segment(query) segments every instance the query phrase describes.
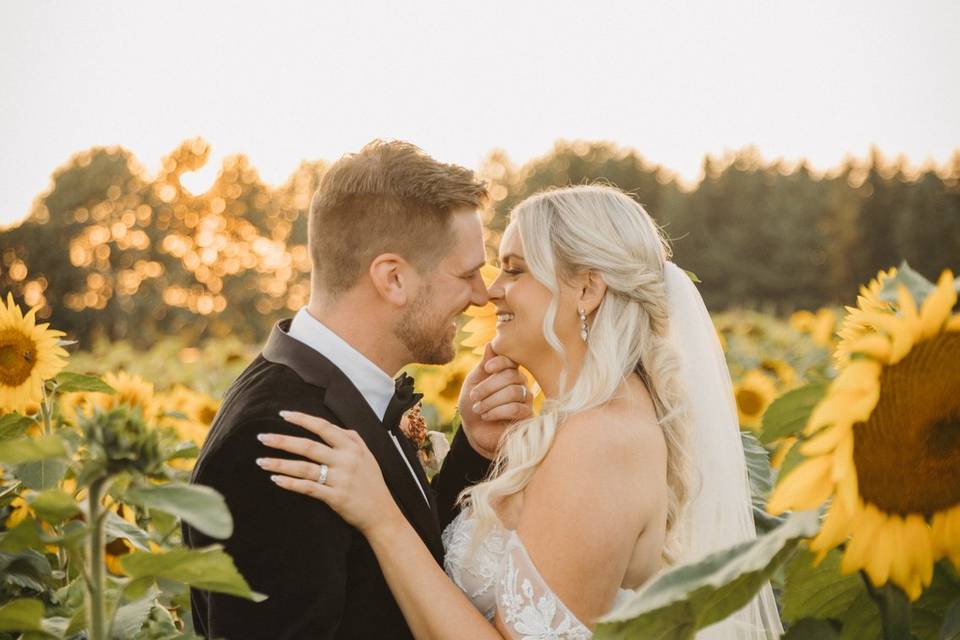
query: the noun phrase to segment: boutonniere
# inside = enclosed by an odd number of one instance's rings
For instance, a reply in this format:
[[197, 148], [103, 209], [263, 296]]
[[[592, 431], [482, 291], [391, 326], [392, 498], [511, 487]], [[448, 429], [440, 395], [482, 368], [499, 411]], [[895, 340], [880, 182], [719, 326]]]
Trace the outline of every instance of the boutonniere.
[[428, 429], [422, 413], [422, 403], [418, 402], [402, 416], [399, 427], [404, 436], [413, 443], [417, 451], [420, 462], [428, 476], [435, 474], [440, 468], [450, 448], [446, 436], [441, 432]]

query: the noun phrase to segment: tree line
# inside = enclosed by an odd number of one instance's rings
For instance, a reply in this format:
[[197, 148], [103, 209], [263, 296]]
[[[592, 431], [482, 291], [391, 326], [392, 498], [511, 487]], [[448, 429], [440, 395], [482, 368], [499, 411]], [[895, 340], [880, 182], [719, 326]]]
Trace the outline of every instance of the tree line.
[[[227, 157], [211, 189], [194, 195], [181, 185], [180, 176], [204, 165], [210, 149], [203, 139], [186, 140], [164, 159], [159, 173], [150, 176], [130, 152], [118, 147], [94, 148], [77, 154], [53, 173], [50, 187], [36, 198], [29, 216], [17, 226], [0, 231], [0, 291], [10, 291], [19, 302], [39, 307], [41, 319], [55, 314], [56, 326], [86, 344], [97, 338], [126, 339], [145, 347], [162, 335], [178, 334], [189, 340], [230, 335], [254, 342], [263, 339], [276, 319], [290, 315], [308, 300], [310, 263], [305, 243], [309, 201], [328, 164], [306, 161], [279, 187], [265, 185], [245, 155]], [[491, 152], [479, 172], [489, 183], [493, 201], [485, 214], [491, 258], [512, 207], [529, 194], [553, 186], [605, 182], [629, 191], [655, 218], [671, 239], [676, 263], [700, 276], [702, 293], [711, 310], [745, 306], [779, 313], [855, 301], [857, 288], [883, 269], [905, 261], [932, 280], [945, 268], [960, 270], [960, 151], [943, 167], [911, 168], [904, 159], [888, 160], [875, 150], [866, 158], [850, 158], [837, 168], [820, 174], [803, 163], [766, 162], [750, 147], [722, 158], [706, 157], [700, 183], [687, 186], [667, 169], [647, 161], [638, 151], [606, 142], [559, 142], [546, 155], [517, 166], [502, 152]]]

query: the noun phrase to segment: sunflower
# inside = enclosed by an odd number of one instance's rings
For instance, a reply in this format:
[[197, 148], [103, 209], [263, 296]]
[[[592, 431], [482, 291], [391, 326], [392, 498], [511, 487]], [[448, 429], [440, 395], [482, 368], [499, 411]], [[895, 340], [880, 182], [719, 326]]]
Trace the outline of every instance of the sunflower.
[[792, 313], [788, 321], [791, 328], [799, 333], [807, 333], [813, 324], [814, 316], [809, 310], [802, 309]]
[[[496, 333], [496, 307], [491, 301], [482, 307], [470, 307], [463, 313], [471, 318], [463, 327], [463, 331], [471, 334], [461, 341], [461, 346], [472, 348], [474, 355], [483, 356], [485, 345], [492, 340]], [[497, 269], [489, 265], [484, 265], [480, 271], [486, 286], [489, 287], [497, 277]]]
[[59, 339], [66, 334], [60, 331], [48, 329], [49, 324], [36, 324], [36, 308], [31, 308], [25, 316], [14, 302], [12, 294], [8, 293], [6, 305], [0, 300], [0, 410], [22, 411], [29, 405], [43, 401], [42, 385], [44, 381], [54, 377], [66, 367], [68, 354], [59, 344]]
[[[109, 572], [117, 576], [127, 576], [126, 572], [122, 568], [120, 564], [122, 557], [134, 551], [135, 547], [127, 538], [118, 537], [105, 545], [104, 552], [104, 561]], [[133, 508], [118, 502], [107, 496], [105, 500], [105, 506], [130, 524], [137, 525], [136, 515]]]
[[173, 428], [180, 439], [191, 441], [198, 446], [202, 446], [214, 417], [219, 408], [219, 402], [208, 395], [194, 391], [182, 385], [176, 385], [171, 390], [156, 395], [156, 404], [159, 411], [167, 414], [172, 413], [181, 414], [183, 418], [168, 415], [164, 415], [160, 420], [160, 424]]
[[798, 377], [796, 372], [790, 364], [783, 360], [778, 358], [764, 358], [760, 364], [760, 369], [776, 378], [781, 391], [789, 390], [798, 384]]
[[188, 409], [188, 415], [193, 421], [206, 427], [210, 426], [219, 409], [220, 405], [219, 401], [205, 394], [199, 393], [195, 393], [193, 400]]
[[477, 363], [478, 359], [474, 353], [469, 351], [461, 351], [452, 362], [442, 367], [432, 367], [421, 369], [416, 377], [418, 390], [424, 394], [423, 402], [434, 407], [442, 424], [449, 424], [455, 416], [459, 397], [463, 383], [466, 377]]
[[149, 424], [155, 423], [159, 413], [154, 391], [154, 385], [136, 374], [132, 375], [123, 371], [106, 373], [103, 377], [104, 381], [116, 391], [112, 394], [97, 392], [80, 392], [65, 394], [61, 401], [61, 407], [67, 417], [74, 420], [79, 412], [90, 413], [93, 408], [108, 411], [122, 405], [135, 409], [139, 408], [144, 419]]
[[776, 396], [777, 390], [773, 379], [761, 370], [754, 369], [747, 372], [736, 384], [734, 390], [740, 424], [757, 432], [760, 427], [762, 415]]
[[832, 498], [819, 534], [809, 543], [819, 562], [832, 547], [847, 542], [840, 570], [846, 574], [862, 569], [876, 587], [892, 581], [914, 601], [932, 580], [933, 563], [946, 556], [960, 571], [960, 427], [960, 314], [951, 315], [957, 299], [952, 272], [945, 271], [918, 311], [914, 298], [902, 284], [897, 290], [897, 304], [887, 309], [877, 308], [863, 295], [857, 316], [858, 328], [842, 344], [849, 357], [802, 429], [807, 438], [798, 446], [806, 459], [779, 483], [770, 497], [767, 510], [776, 516], [788, 509], [811, 509]]
[[[9, 507], [10, 511], [4, 525], [7, 530], [13, 529], [29, 518], [37, 518], [36, 512], [30, 507], [28, 502], [22, 495], [18, 495], [10, 502]], [[42, 529], [50, 536], [54, 536], [56, 532], [50, 524], [40, 519], [39, 523]], [[58, 550], [56, 546], [47, 544], [44, 548], [49, 553], [56, 554]]]

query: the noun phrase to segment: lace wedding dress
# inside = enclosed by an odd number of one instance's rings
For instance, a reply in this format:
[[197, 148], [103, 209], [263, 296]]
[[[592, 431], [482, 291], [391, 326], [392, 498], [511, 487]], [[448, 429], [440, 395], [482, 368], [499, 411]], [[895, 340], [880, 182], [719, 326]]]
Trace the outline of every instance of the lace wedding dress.
[[[492, 622], [497, 612], [512, 637], [519, 640], [586, 640], [592, 637], [591, 632], [555, 595], [538, 572], [516, 532], [499, 526], [490, 531], [478, 545], [474, 553], [468, 557], [476, 521], [463, 511], [444, 529], [442, 538], [445, 551], [444, 570], [485, 617]], [[622, 589], [618, 594], [617, 600], [633, 592]]]

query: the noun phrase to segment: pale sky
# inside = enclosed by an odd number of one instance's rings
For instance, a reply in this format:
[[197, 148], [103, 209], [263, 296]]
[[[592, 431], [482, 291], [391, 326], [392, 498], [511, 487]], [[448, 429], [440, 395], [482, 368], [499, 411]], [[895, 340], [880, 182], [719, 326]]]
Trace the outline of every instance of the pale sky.
[[635, 148], [648, 159], [696, 180], [704, 156], [755, 144], [766, 159], [807, 157], [820, 170], [837, 165], [847, 153], [863, 157], [874, 144], [890, 157], [902, 153], [913, 162], [945, 162], [960, 145], [960, 3], [953, 1], [742, 1], [682, 2], [454, 1], [172, 2], [0, 0], [0, 226], [21, 219], [54, 170], [75, 152], [97, 145], [122, 144], [153, 172], [163, 156], [186, 138], [201, 135], [213, 145], [209, 175], [194, 176], [197, 185], [209, 184], [224, 155], [245, 152], [269, 184], [282, 183], [303, 159], [334, 159], [376, 137], [409, 139], [437, 158], [476, 168], [489, 151], [500, 147], [518, 164], [548, 152], [556, 138], [604, 140]]

